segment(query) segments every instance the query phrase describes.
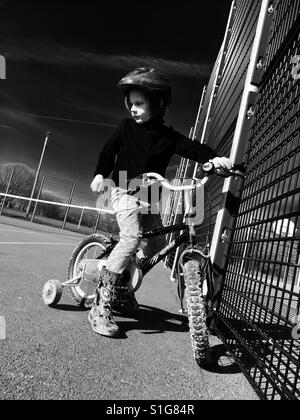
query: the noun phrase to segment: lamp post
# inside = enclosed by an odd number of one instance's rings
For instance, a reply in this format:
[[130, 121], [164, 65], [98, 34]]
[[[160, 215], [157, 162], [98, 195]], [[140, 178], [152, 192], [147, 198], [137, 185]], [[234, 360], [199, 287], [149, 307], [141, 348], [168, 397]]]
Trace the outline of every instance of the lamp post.
[[34, 183], [31, 194], [29, 203], [27, 208], [26, 215], [27, 217], [29, 214], [31, 205], [34, 194], [38, 180], [42, 163], [47, 146], [48, 140], [51, 135], [51, 132], [47, 132], [46, 135], [43, 148], [40, 159], [38, 167], [35, 178]]

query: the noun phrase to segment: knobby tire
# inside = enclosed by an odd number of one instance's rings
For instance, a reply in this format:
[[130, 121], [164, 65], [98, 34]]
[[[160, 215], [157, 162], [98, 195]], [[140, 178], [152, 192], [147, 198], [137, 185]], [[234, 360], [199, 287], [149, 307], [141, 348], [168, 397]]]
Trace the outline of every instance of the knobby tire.
[[200, 366], [205, 364], [209, 356], [209, 335], [207, 325], [207, 312], [205, 299], [203, 295], [202, 285], [203, 283], [203, 273], [199, 262], [195, 260], [190, 260], [184, 266], [185, 292], [189, 323], [191, 342], [195, 360]]

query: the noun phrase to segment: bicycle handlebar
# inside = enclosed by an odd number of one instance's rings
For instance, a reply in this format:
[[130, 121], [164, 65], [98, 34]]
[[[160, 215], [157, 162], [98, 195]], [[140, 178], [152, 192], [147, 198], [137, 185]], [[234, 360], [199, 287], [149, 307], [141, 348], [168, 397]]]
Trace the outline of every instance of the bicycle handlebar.
[[[165, 178], [160, 175], [156, 173], [147, 173], [143, 175], [143, 179], [144, 185], [138, 187], [133, 190], [129, 190], [128, 193], [130, 196], [136, 193], [143, 187], [149, 187], [158, 181], [162, 186], [171, 191], [191, 191], [196, 188], [203, 186], [208, 180], [211, 175], [216, 174], [216, 170], [212, 162], [209, 162], [203, 165], [203, 170], [206, 176], [202, 179], [193, 178], [194, 183], [191, 185], [176, 186], [169, 183]], [[240, 165], [234, 165], [228, 177], [236, 177], [245, 178], [245, 168], [244, 163]], [[151, 181], [151, 177], [155, 179], [155, 181]], [[227, 177], [222, 175], [221, 175], [217, 174], [220, 176]]]
[[[195, 187], [195, 185], [183, 186], [175, 186], [169, 183], [165, 178], [160, 175], [156, 173], [147, 173], [146, 175], [145, 173], [145, 178], [153, 178], [160, 182], [162, 186], [171, 191], [190, 191], [194, 189]], [[150, 184], [148, 185], [151, 185], [151, 181]]]

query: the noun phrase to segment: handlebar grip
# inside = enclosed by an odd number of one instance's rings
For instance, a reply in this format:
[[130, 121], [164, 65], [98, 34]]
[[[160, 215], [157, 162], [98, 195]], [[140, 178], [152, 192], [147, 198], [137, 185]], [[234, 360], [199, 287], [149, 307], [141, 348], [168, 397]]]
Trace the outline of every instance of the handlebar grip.
[[[244, 178], [245, 176], [246, 171], [246, 167], [244, 163], [240, 163], [242, 164], [234, 164], [233, 167], [230, 172], [231, 172], [231, 176], [238, 176]], [[215, 173], [216, 173], [215, 167], [213, 163], [212, 162], [208, 162], [204, 164], [203, 165], [203, 171], [204, 171], [206, 175], [211, 175]]]
[[203, 165], [203, 171], [207, 173], [207, 174], [211, 174], [214, 173], [215, 169], [214, 164], [212, 162], [208, 162], [204, 164]]

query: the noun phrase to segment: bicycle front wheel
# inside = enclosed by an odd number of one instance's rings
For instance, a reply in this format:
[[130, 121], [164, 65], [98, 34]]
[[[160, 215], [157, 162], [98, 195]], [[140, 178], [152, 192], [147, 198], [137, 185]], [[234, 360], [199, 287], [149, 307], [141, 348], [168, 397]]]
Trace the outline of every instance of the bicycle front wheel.
[[195, 260], [189, 260], [184, 266], [184, 273], [186, 302], [188, 314], [190, 333], [193, 351], [195, 360], [200, 366], [206, 364], [209, 359], [209, 337], [207, 325], [207, 317], [206, 302], [204, 297], [202, 288], [204, 281], [204, 275], [199, 262]]

